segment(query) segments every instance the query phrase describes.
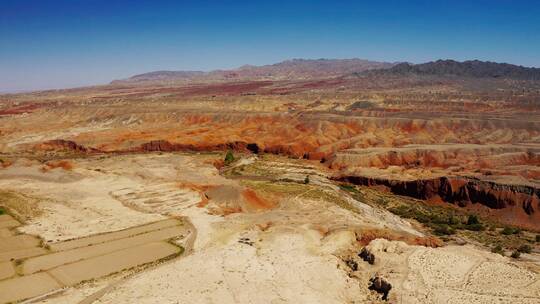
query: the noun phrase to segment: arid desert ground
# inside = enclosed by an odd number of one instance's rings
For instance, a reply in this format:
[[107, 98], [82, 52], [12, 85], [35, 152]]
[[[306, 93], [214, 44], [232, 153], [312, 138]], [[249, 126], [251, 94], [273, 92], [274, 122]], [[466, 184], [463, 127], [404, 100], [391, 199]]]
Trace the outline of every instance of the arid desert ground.
[[394, 65], [382, 63], [296, 60], [273, 65], [191, 75], [147, 74], [101, 86], [0, 95], [0, 303], [476, 303], [540, 303], [540, 81], [513, 77], [446, 76], [441, 74], [385, 72]]

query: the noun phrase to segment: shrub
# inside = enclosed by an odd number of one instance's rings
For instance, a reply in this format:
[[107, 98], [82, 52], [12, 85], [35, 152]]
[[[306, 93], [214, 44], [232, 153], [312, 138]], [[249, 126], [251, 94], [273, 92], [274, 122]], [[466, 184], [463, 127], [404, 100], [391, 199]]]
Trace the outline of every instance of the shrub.
[[343, 190], [351, 192], [355, 192], [358, 190], [355, 187], [355, 186], [348, 184], [340, 184], [340, 188]]
[[451, 235], [455, 233], [455, 231], [453, 228], [446, 224], [438, 224], [433, 226], [433, 230], [435, 234], [440, 235]]
[[387, 200], [383, 198], [379, 198], [377, 201], [378, 206], [379, 205], [386, 206], [388, 205], [388, 202], [386, 201]]
[[475, 215], [469, 215], [466, 223], [464, 228], [471, 231], [479, 231], [484, 230], [484, 227], [480, 222], [477, 216]]
[[504, 228], [501, 232], [501, 234], [505, 235], [518, 234], [521, 232], [521, 229], [517, 228], [508, 227], [504, 227]]
[[501, 234], [505, 235], [509, 235], [513, 234], [513, 229], [509, 227], [504, 227], [502, 231], [501, 230]]
[[403, 205], [399, 205], [401, 206], [389, 208], [388, 210], [394, 214], [403, 217], [408, 218], [412, 217], [410, 215], [411, 211], [408, 206]]
[[536, 240], [535, 238], [536, 242], [540, 242], [540, 235], [536, 235]]
[[482, 224], [478, 223], [479, 224], [471, 224], [466, 225], [465, 229], [472, 231], [480, 231], [484, 230], [484, 226]]
[[419, 222], [422, 223], [427, 223], [431, 222], [431, 218], [423, 213], [418, 211], [417, 210], [414, 214], [413, 212], [413, 218]]
[[233, 152], [230, 149], [226, 154], [225, 158], [224, 159], [224, 164], [227, 165], [231, 164], [235, 160]]
[[530, 253], [532, 249], [530, 245], [524, 244], [525, 245], [521, 245], [517, 250], [518, 252], [523, 253]]
[[458, 225], [460, 223], [458, 217], [457, 219], [454, 215], [450, 215], [448, 219], [448, 224], [454, 226], [454, 225]]
[[518, 251], [513, 251], [511, 255], [512, 258], [516, 259], [520, 257], [520, 252]]
[[469, 215], [468, 219], [467, 220], [467, 225], [476, 225], [480, 224], [480, 223], [477, 216], [475, 215]]
[[304, 184], [309, 184], [310, 183], [310, 179], [309, 176], [306, 176], [304, 180]]
[[433, 214], [429, 216], [430, 220], [432, 223], [441, 224], [448, 224], [449, 220], [449, 219], [442, 215]]
[[500, 254], [504, 256], [504, 251], [501, 245], [496, 245], [498, 246], [493, 247], [491, 251], [492, 253], [496, 253]]
[[2, 207], [0, 207], [0, 215], [2, 215], [6, 213], [5, 209]]

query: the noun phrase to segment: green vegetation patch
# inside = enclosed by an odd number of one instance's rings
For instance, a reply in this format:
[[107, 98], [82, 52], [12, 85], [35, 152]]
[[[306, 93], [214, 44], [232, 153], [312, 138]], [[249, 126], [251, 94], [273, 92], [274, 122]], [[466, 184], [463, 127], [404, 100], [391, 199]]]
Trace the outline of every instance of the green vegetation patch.
[[509, 235], [518, 234], [522, 231], [521, 230], [520, 228], [510, 227], [506, 226], [508, 227], [504, 227], [502, 231], [501, 229], [501, 234], [504, 235]]
[[226, 154], [224, 159], [224, 163], [225, 165], [229, 165], [235, 161], [235, 158], [233, 153], [230, 149]]
[[500, 246], [501, 253], [506, 248], [510, 250], [518, 250], [521, 246], [528, 245], [533, 252], [535, 246], [531, 246], [540, 243], [540, 235], [534, 234], [516, 227], [505, 227], [486, 218], [482, 218], [473, 214], [468, 214], [465, 210], [461, 210], [451, 204], [445, 205], [436, 205], [430, 204], [424, 201], [395, 195], [372, 188], [352, 185], [344, 183], [340, 185], [341, 190], [348, 192], [351, 196], [357, 200], [376, 207], [385, 209], [403, 218], [412, 219], [420, 223], [427, 228], [434, 234], [444, 238], [454, 235], [475, 242], [483, 244], [489, 248], [496, 249]]
[[286, 181], [282, 180], [278, 181], [266, 181], [246, 180], [242, 180], [241, 183], [257, 191], [259, 191], [282, 196], [303, 198], [304, 199], [325, 201], [336, 205], [344, 209], [354, 212], [358, 212], [357, 208], [353, 205], [339, 193], [332, 190], [328, 190], [312, 184], [306, 184], [302, 182], [292, 181]]
[[255, 190], [271, 193], [279, 194], [283, 194], [289, 196], [295, 196], [310, 190], [311, 186], [303, 184], [291, 182], [286, 182], [282, 181], [276, 182], [267, 181], [251, 180], [241, 180], [241, 183]]

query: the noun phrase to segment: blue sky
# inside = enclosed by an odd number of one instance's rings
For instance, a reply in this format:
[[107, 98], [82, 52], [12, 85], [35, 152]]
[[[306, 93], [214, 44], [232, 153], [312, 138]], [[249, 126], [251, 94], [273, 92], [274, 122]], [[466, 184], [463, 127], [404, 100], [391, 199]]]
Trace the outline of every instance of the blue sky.
[[386, 61], [408, 61], [416, 63], [443, 58], [462, 60], [473, 59], [488, 60], [540, 67], [540, 1], [499, 0], [407, 1], [226, 1], [136, 1], [92, 0], [50, 1], [0, 0], [0, 91], [30, 90], [100, 84], [139, 73], [157, 70], [206, 70], [232, 68], [245, 64], [269, 64], [292, 58], [356, 58]]

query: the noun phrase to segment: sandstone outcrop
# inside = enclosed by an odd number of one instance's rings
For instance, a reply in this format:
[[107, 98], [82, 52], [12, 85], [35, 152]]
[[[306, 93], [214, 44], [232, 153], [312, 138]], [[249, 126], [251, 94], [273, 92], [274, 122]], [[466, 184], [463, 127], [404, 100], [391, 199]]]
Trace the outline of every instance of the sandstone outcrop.
[[335, 179], [358, 185], [369, 186], [384, 186], [393, 193], [425, 200], [437, 199], [463, 207], [470, 208], [477, 203], [486, 207], [491, 211], [506, 210], [505, 214], [499, 213], [499, 218], [504, 222], [538, 230], [540, 226], [540, 189], [532, 186], [499, 184], [494, 182], [480, 180], [475, 178], [457, 177], [444, 177], [422, 180], [392, 180], [359, 176], [340, 176]]

